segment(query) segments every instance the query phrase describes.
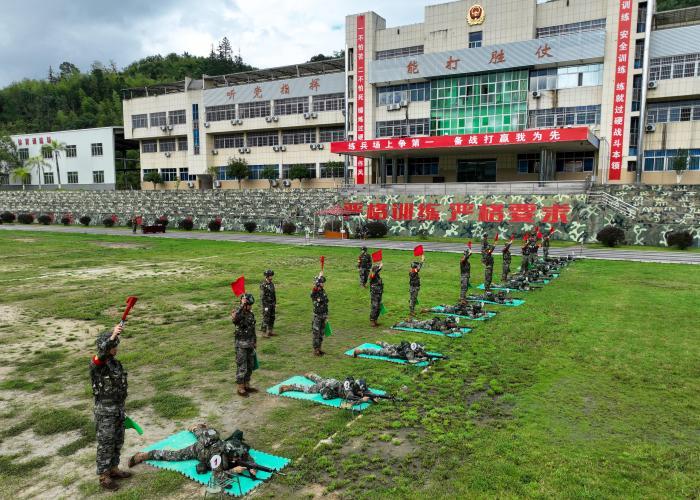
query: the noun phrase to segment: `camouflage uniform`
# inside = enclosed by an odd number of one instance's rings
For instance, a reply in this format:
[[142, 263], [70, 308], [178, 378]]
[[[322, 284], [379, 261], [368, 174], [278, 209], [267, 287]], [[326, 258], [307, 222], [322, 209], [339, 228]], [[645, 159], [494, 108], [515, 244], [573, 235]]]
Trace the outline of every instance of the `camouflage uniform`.
[[442, 312], [450, 314], [456, 314], [462, 316], [467, 316], [471, 319], [481, 317], [487, 315], [487, 312], [483, 310], [483, 306], [481, 302], [469, 303], [463, 303], [461, 302], [455, 305], [443, 305], [443, 310]]
[[492, 291], [487, 291], [480, 295], [469, 296], [469, 300], [476, 301], [486, 301], [493, 302], [501, 304], [512, 302], [512, 299], [508, 298], [505, 292], [501, 290], [494, 294]]
[[501, 282], [504, 283], [508, 280], [508, 276], [510, 272], [510, 267], [512, 256], [510, 250], [511, 243], [507, 243], [504, 248], [502, 252], [503, 264], [502, 271]]
[[485, 268], [485, 280], [484, 285], [486, 290], [490, 290], [492, 282], [493, 274], [494, 259], [492, 254], [494, 247], [490, 245], [482, 256], [483, 261]]
[[263, 312], [262, 319], [261, 331], [269, 335], [273, 332], [275, 320], [276, 298], [276, 292], [274, 283], [265, 279], [260, 285], [261, 300]]
[[482, 263], [486, 263], [484, 261], [484, 257], [489, 245], [487, 235], [482, 236], [481, 247], [481, 259]]
[[547, 260], [549, 257], [550, 239], [550, 235], [545, 235], [543, 238], [542, 248], [543, 250], [543, 254], [544, 260]]
[[328, 315], [328, 297], [323, 287], [318, 285], [318, 282], [314, 287], [310, 296], [313, 304], [312, 337], [312, 344], [314, 349], [320, 350], [322, 343]]
[[127, 396], [128, 386], [127, 374], [119, 360], [110, 355], [109, 351], [119, 345], [119, 337], [111, 339], [112, 332], [103, 332], [96, 341], [98, 354], [94, 357], [90, 365], [92, 388], [95, 403], [94, 412], [96, 431], [97, 449], [96, 462], [98, 475], [106, 474], [112, 469], [117, 468], [120, 462], [120, 454], [124, 439], [125, 401]]
[[529, 243], [525, 243], [521, 248], [521, 255], [522, 255], [520, 272], [522, 273], [526, 273], [528, 268], [529, 260], [529, 249], [530, 251]]
[[353, 391], [352, 384], [347, 384], [336, 379], [330, 378], [325, 379], [314, 373], [309, 373], [304, 376], [315, 383], [311, 386], [307, 386], [296, 384], [292, 384], [284, 386], [287, 391], [303, 392], [307, 394], [320, 394], [324, 400], [329, 400], [339, 398], [352, 400], [357, 398]]
[[236, 311], [232, 322], [236, 326], [235, 333], [236, 362], [237, 366], [236, 377], [236, 383], [240, 385], [249, 383], [252, 373], [255, 361], [257, 339], [255, 329], [256, 322], [254, 314], [251, 310], [247, 310], [242, 304]]
[[411, 270], [409, 273], [409, 306], [410, 314], [413, 315], [415, 310], [415, 306], [418, 300], [418, 295], [420, 288], [420, 278], [419, 274], [422, 267], [422, 262], [413, 262]]
[[429, 320], [419, 320], [403, 321], [396, 324], [397, 327], [421, 329], [424, 330], [438, 331], [444, 333], [456, 333], [460, 331], [459, 325], [453, 318], [438, 318], [436, 317]]
[[417, 363], [425, 361], [430, 361], [431, 357], [426, 354], [423, 344], [414, 343], [413, 345], [403, 340], [400, 344], [392, 344], [380, 341], [378, 344], [382, 349], [356, 349], [354, 352], [355, 356], [360, 354], [386, 357], [406, 360], [410, 363]]
[[366, 287], [369, 275], [372, 265], [372, 261], [371, 257], [367, 252], [367, 251], [364, 247], [358, 259], [359, 279], [361, 286]]
[[381, 269], [375, 266], [370, 274], [370, 294], [371, 302], [370, 321], [376, 322], [379, 317], [381, 308], [383, 291], [383, 282], [380, 273]]
[[464, 299], [467, 295], [470, 283], [470, 263], [469, 259], [472, 253], [470, 249], [464, 251], [464, 254], [460, 261], [460, 299]]

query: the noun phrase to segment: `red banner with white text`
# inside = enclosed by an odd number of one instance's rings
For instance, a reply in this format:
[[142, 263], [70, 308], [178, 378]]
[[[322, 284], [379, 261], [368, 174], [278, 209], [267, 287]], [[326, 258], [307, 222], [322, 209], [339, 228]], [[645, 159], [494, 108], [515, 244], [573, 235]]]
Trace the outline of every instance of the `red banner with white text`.
[[[364, 97], [365, 77], [365, 16], [361, 15], [357, 17], [356, 40], [356, 84], [355, 88], [356, 104], [356, 137], [358, 141], [363, 141], [365, 137], [365, 116], [364, 109], [365, 101]], [[359, 156], [356, 160], [356, 184], [365, 184], [365, 158]]]

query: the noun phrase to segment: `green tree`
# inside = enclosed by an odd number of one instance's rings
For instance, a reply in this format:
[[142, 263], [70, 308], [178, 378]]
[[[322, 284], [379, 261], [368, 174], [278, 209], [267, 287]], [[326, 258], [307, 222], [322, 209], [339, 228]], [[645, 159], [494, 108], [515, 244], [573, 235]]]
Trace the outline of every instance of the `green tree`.
[[26, 160], [24, 166], [30, 171], [37, 170], [38, 183], [39, 189], [42, 189], [42, 178], [44, 173], [44, 169], [49, 165], [41, 155], [37, 155], [29, 158]]
[[26, 185], [31, 179], [31, 170], [25, 166], [18, 166], [11, 170], [11, 173], [14, 177], [19, 179], [22, 183], [22, 188], [24, 191]]
[[267, 166], [263, 168], [261, 174], [261, 178], [269, 180], [269, 186], [272, 190], [272, 185], [274, 180], [278, 179], [279, 175], [278, 167], [271, 166]]
[[227, 164], [226, 169], [227, 176], [230, 178], [234, 178], [238, 181], [239, 189], [241, 189], [241, 181], [249, 177], [250, 171], [248, 164], [246, 160], [241, 158], [230, 158]]
[[301, 187], [304, 179], [308, 179], [312, 177], [308, 167], [302, 164], [295, 164], [290, 167], [289, 174], [290, 179], [294, 180], [298, 178]]
[[162, 184], [163, 182], [161, 175], [156, 171], [151, 171], [145, 175], [143, 180], [146, 182], [152, 182], [153, 184], [153, 190], [157, 189], [157, 184]]
[[688, 149], [679, 149], [674, 157], [670, 159], [671, 168], [676, 172], [677, 182], [679, 183], [683, 174], [688, 168], [689, 161], [690, 157]]
[[339, 51], [335, 51], [330, 55], [325, 55], [320, 53], [310, 58], [308, 62], [315, 62], [343, 58], [345, 57], [345, 50], [343, 49]]
[[57, 173], [57, 181], [58, 189], [62, 188], [60, 171], [59, 164], [59, 159], [60, 155], [64, 152], [66, 148], [66, 144], [58, 141], [54, 139], [50, 143], [45, 145], [42, 149], [44, 151], [51, 152], [51, 154], [54, 159], [55, 164]]
[[344, 162], [340, 161], [331, 161], [324, 164], [323, 170], [325, 177], [332, 178], [338, 178], [344, 176], [344, 170], [345, 166]]
[[0, 174], [6, 174], [15, 168], [21, 166], [21, 160], [19, 159], [19, 155], [17, 147], [9, 135], [4, 135], [0, 134]]

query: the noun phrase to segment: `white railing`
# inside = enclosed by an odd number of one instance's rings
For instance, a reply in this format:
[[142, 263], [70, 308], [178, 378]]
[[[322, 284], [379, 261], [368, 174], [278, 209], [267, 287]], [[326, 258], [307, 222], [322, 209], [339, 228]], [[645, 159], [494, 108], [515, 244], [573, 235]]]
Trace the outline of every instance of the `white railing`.
[[346, 193], [385, 195], [400, 194], [429, 195], [461, 194], [470, 195], [499, 194], [510, 195], [555, 194], [568, 194], [585, 193], [588, 189], [589, 181], [544, 181], [542, 182], [484, 182], [462, 183], [414, 183], [370, 184], [349, 186], [345, 188]]
[[635, 217], [637, 214], [637, 208], [617, 197], [603, 191], [597, 191], [588, 193], [588, 202], [593, 202], [615, 210], [629, 217]]

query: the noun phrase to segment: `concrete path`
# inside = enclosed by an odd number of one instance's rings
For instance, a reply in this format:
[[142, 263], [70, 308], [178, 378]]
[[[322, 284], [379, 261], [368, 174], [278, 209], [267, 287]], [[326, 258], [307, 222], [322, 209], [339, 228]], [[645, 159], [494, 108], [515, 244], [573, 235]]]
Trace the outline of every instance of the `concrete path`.
[[[433, 251], [453, 253], [460, 253], [466, 248], [464, 244], [447, 242], [443, 243], [433, 242], [399, 241], [375, 239], [365, 241], [352, 239], [348, 240], [336, 240], [320, 238], [307, 240], [302, 237], [278, 235], [245, 234], [226, 232], [217, 233], [194, 231], [175, 231], [162, 234], [154, 234], [144, 235], [140, 233], [133, 234], [129, 231], [97, 227], [69, 226], [51, 225], [53, 226], [11, 224], [13, 225], [0, 225], [0, 231], [46, 232], [121, 236], [129, 238], [144, 238], [151, 239], [164, 238], [265, 243], [304, 246], [309, 245], [326, 246], [360, 247], [364, 245], [376, 249], [411, 250], [418, 244], [422, 244], [426, 251]], [[565, 256], [572, 253], [578, 258], [664, 263], [693, 264], [700, 265], [700, 252], [645, 250], [643, 248], [630, 250], [610, 249], [595, 249], [577, 246], [563, 248], [551, 247], [550, 254], [554, 256]], [[476, 241], [473, 250], [478, 254], [480, 244]], [[515, 255], [520, 252], [516, 248]]]

